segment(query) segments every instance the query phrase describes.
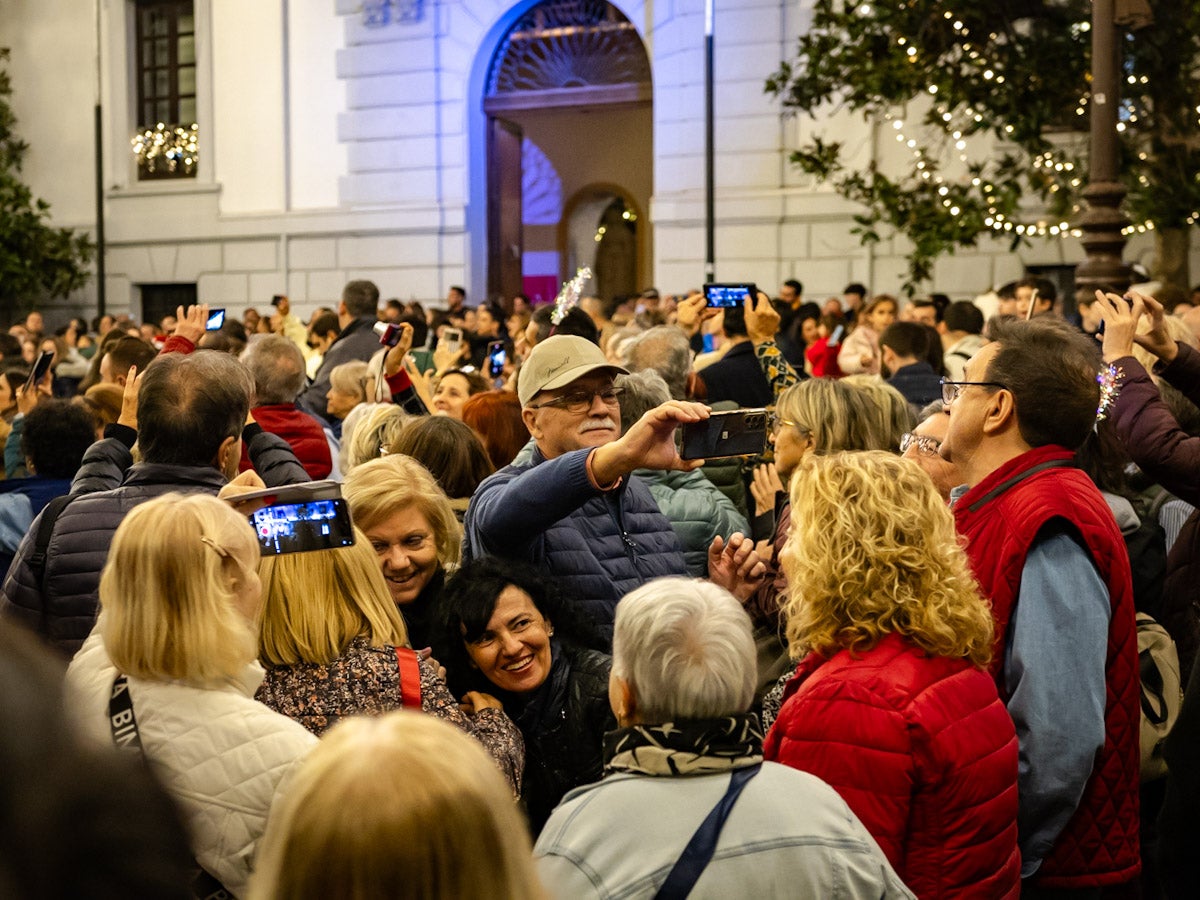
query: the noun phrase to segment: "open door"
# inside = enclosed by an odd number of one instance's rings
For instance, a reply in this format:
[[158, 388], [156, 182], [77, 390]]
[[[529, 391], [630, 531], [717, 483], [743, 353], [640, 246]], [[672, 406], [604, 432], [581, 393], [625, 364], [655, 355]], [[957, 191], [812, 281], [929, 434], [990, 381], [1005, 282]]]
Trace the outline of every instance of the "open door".
[[489, 254], [487, 278], [488, 299], [498, 299], [507, 304], [515, 294], [522, 291], [522, 267], [523, 247], [522, 224], [522, 149], [523, 135], [519, 125], [491, 116], [488, 127], [488, 208]]

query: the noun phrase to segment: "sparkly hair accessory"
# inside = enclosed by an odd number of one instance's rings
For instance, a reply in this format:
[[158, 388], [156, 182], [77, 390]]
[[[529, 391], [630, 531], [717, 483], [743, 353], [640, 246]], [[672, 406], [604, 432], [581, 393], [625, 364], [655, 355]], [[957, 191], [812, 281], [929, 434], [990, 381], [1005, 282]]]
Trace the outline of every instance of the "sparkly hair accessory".
[[217, 555], [223, 559], [229, 558], [230, 554], [228, 550], [220, 546], [210, 537], [206, 535], [201, 535], [200, 541], [211, 548]]
[[564, 284], [555, 301], [555, 309], [551, 316], [551, 321], [553, 325], [559, 324], [567, 314], [579, 301], [584, 283], [592, 278], [592, 273], [589, 267], [583, 267], [578, 269], [574, 278]]
[[1123, 370], [1112, 364], [1103, 367], [1096, 376], [1096, 380], [1100, 387], [1100, 399], [1096, 414], [1096, 422], [1098, 423], [1104, 420], [1116, 399], [1120, 389], [1120, 381], [1123, 376]]

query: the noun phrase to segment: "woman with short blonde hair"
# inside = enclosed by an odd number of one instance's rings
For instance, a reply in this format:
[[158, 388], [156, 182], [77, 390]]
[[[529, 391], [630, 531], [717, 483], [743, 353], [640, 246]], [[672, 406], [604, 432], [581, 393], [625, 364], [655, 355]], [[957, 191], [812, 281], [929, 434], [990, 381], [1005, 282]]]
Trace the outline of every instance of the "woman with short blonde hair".
[[418, 462], [404, 455], [394, 454], [365, 463], [350, 472], [342, 489], [355, 523], [363, 531], [377, 555], [380, 567], [394, 602], [399, 607], [415, 647], [429, 645], [431, 608], [441, 589], [446, 571], [458, 566], [462, 541], [462, 532], [449, 500], [430, 473]]
[[333, 729], [297, 774], [286, 801], [272, 820], [250, 895], [255, 900], [304, 900], [337, 897], [347, 900], [373, 900], [380, 897], [432, 900], [485, 897], [497, 900], [537, 900], [544, 896], [533, 867], [527, 827], [503, 783], [478, 747], [454, 729], [429, 717], [398, 711], [379, 718], [353, 718]]
[[463, 711], [434, 667], [411, 651], [404, 621], [389, 592], [366, 535], [356, 528], [353, 546], [281, 555], [264, 559], [259, 568], [266, 598], [259, 642], [259, 656], [268, 671], [255, 697], [267, 706], [293, 719], [319, 737], [338, 720], [353, 715], [379, 715], [408, 704], [447, 721], [476, 738], [490, 753], [517, 793], [524, 759], [521, 736], [496, 699], [482, 693], [471, 692], [463, 699], [470, 712]]
[[349, 474], [354, 468], [364, 463], [387, 455], [387, 449], [400, 435], [411, 418], [402, 407], [391, 403], [377, 403], [370, 402], [360, 404], [353, 409], [343, 422], [339, 456], [339, 467], [344, 476]]
[[914, 463], [882, 450], [807, 457], [792, 475], [792, 504], [806, 514], [795, 519], [782, 556], [789, 590], [784, 608], [791, 653], [800, 661], [780, 713], [764, 744], [764, 757], [814, 774], [835, 788], [875, 838], [904, 882], [918, 896], [1018, 897], [1020, 890], [1020, 858], [1017, 846], [1017, 740], [1013, 723], [985, 667], [992, 654], [993, 626], [990, 609], [978, 591], [956, 537], [952, 515], [924, 471]]
[[258, 545], [247, 519], [213, 496], [170, 493], [134, 507], [116, 530], [99, 586], [100, 614], [98, 624], [68, 668], [67, 678], [83, 733], [101, 747], [119, 746], [142, 756], [177, 804], [189, 826], [197, 863], [231, 893], [240, 897], [245, 890], [257, 846], [273, 804], [292, 770], [317, 741], [304, 728], [252, 699], [263, 673], [254, 662], [262, 591], [257, 573]]

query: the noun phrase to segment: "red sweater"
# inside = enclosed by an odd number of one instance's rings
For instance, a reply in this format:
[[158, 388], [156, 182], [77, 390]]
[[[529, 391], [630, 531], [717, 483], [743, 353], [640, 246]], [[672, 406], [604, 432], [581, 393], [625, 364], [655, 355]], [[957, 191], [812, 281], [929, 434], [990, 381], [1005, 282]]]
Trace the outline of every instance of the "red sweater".
[[1018, 746], [1014, 727], [989, 675], [964, 661], [929, 656], [899, 635], [891, 634], [856, 658], [844, 650], [827, 661], [813, 654], [804, 659], [786, 689], [783, 707], [765, 742], [764, 757], [812, 773], [836, 789], [880, 845], [901, 878], [920, 897], [1006, 898], [1019, 896], [1020, 862], [1017, 846], [1017, 782]]
[[[256, 407], [251, 411], [255, 421], [266, 431], [277, 435], [288, 443], [312, 480], [326, 479], [332, 471], [332, 456], [324, 431], [318, 421], [291, 403]], [[251, 465], [245, 444], [243, 444], [240, 471], [246, 471]]]
[[1105, 743], [1096, 761], [1079, 805], [1034, 878], [1039, 887], [1074, 888], [1120, 884], [1135, 878], [1140, 870], [1139, 828], [1139, 763], [1140, 685], [1135, 618], [1129, 563], [1124, 540], [1102, 495], [1086, 475], [1073, 466], [1073, 453], [1060, 446], [1046, 446], [1025, 453], [996, 469], [957, 501], [954, 509], [958, 532], [965, 537], [972, 568], [985, 596], [991, 601], [996, 622], [996, 648], [992, 669], [1001, 690], [1008, 629], [1027, 554], [1042, 527], [1054, 519], [1065, 520], [1079, 533], [1109, 591], [1111, 610], [1106, 661]]
[[811, 366], [813, 377], [825, 377], [840, 378], [844, 375], [836, 359], [841, 349], [841, 344], [829, 346], [827, 338], [820, 338], [805, 350], [805, 356]]

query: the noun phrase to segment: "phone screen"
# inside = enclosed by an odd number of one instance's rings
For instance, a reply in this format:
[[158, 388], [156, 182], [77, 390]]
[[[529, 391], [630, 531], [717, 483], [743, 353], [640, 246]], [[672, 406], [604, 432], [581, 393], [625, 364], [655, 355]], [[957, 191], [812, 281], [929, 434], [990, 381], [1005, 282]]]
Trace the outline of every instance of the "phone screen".
[[502, 342], [493, 342], [489, 344], [488, 353], [488, 372], [490, 377], [496, 378], [502, 375], [506, 360], [506, 352]]
[[206, 324], [206, 331], [216, 331], [221, 329], [225, 321], [226, 311], [224, 308], [219, 308], [210, 311]]
[[329, 549], [354, 545], [354, 535], [347, 503], [342, 498], [270, 505], [258, 510], [249, 517], [259, 542], [261, 552], [265, 554], [277, 554]]
[[704, 289], [707, 306], [713, 308], [742, 308], [746, 300], [755, 298], [755, 287], [751, 284], [705, 284]]
[[830, 346], [835, 346], [839, 344], [843, 336], [845, 329], [844, 325], [838, 324], [831, 334], [827, 343]]

